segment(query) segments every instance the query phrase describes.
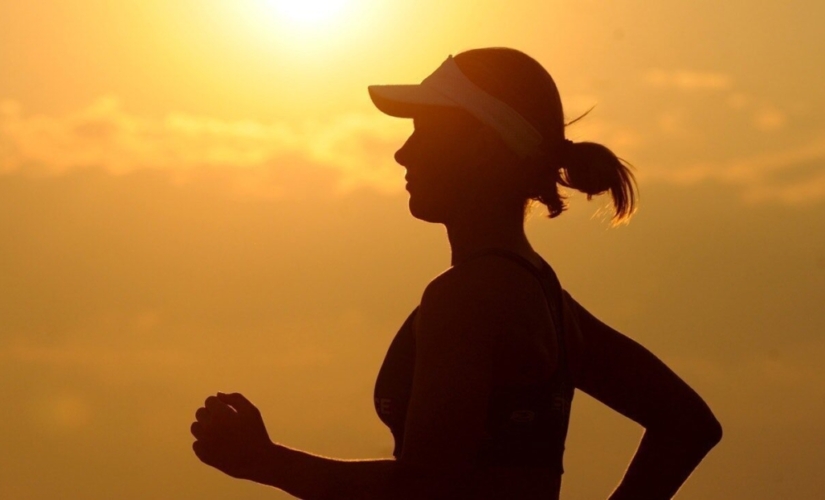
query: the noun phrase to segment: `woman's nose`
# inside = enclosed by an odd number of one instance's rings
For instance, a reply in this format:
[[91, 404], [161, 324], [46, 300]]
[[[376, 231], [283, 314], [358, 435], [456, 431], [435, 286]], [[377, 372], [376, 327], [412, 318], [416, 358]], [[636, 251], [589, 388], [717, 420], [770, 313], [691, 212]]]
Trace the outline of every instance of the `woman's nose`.
[[406, 168], [409, 165], [408, 161], [410, 157], [410, 146], [413, 138], [412, 134], [405, 142], [396, 152], [394, 156], [395, 161], [400, 165]]
[[399, 165], [404, 166], [404, 160], [403, 162], [404, 154], [404, 148], [403, 146], [397, 150], [394, 155], [395, 160]]

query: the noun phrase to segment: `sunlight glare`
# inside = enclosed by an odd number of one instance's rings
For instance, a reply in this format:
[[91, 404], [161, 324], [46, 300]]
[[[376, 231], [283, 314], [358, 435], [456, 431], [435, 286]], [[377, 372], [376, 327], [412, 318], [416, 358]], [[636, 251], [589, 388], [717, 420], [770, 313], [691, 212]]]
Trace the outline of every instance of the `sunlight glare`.
[[277, 57], [282, 62], [288, 59], [297, 63], [302, 67], [315, 66], [358, 50], [366, 44], [374, 44], [378, 40], [384, 40], [388, 35], [387, 27], [392, 25], [389, 20], [395, 10], [388, 4], [358, 0], [241, 0], [234, 2], [220, 2], [228, 17], [233, 19], [225, 24], [234, 32], [233, 38], [245, 46], [244, 51], [249, 54], [256, 53], [268, 58]]
[[337, 18], [348, 4], [348, 0], [270, 0], [269, 2], [285, 20], [307, 26], [322, 24], [329, 22]]

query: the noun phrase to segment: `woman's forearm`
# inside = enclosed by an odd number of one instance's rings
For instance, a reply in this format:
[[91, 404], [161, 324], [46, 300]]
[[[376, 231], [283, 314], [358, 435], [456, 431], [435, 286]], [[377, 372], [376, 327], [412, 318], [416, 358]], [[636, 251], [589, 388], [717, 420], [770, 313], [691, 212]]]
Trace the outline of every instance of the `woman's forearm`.
[[611, 496], [609, 500], [663, 500], [672, 498], [708, 452], [721, 438], [721, 428], [710, 427], [701, 431], [681, 433], [646, 431], [621, 483]]
[[350, 460], [331, 459], [278, 445], [273, 445], [269, 454], [263, 461], [261, 472], [252, 480], [278, 488], [302, 500], [461, 500], [469, 497], [471, 490], [464, 476], [440, 472], [429, 468], [406, 466], [394, 459]]
[[278, 488], [302, 500], [340, 500], [347, 499], [370, 500], [389, 500], [397, 466], [395, 459], [356, 460], [341, 460], [328, 458], [293, 449], [280, 445], [273, 445], [261, 468], [261, 473], [253, 479], [260, 483]]

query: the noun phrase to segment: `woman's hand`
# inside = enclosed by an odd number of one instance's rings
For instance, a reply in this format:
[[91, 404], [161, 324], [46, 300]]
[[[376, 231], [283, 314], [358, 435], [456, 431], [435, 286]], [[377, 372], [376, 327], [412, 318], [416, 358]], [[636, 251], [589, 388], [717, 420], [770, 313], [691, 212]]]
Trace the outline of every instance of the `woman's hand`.
[[261, 482], [266, 465], [274, 447], [268, 435], [259, 410], [242, 395], [237, 393], [229, 394], [217, 393], [217, 395], [208, 397], [205, 401], [204, 407], [199, 408], [195, 414], [196, 421], [192, 423], [190, 430], [196, 440], [193, 444], [193, 450], [201, 461], [233, 477]]

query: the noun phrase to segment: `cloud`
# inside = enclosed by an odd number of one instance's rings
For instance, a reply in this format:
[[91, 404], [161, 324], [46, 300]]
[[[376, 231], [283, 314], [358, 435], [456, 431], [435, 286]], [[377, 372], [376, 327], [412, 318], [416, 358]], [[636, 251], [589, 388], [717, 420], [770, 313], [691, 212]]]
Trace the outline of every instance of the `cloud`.
[[747, 107], [750, 101], [748, 96], [741, 92], [734, 92], [728, 96], [726, 103], [731, 109], [738, 110], [745, 109], [743, 108]]
[[[319, 186], [339, 193], [365, 186], [381, 193], [396, 193], [402, 189], [402, 169], [394, 162], [393, 155], [411, 130], [409, 121], [389, 119], [381, 114], [344, 114], [324, 121], [286, 122], [266, 122], [251, 120], [229, 120], [174, 111], [159, 117], [142, 116], [128, 111], [116, 96], [103, 96], [84, 108], [62, 116], [25, 114], [18, 103], [8, 100], [0, 102], [0, 174], [21, 173], [32, 176], [54, 176], [93, 166], [116, 175], [149, 169], [169, 172], [179, 183], [208, 172], [222, 172], [233, 194], [243, 199], [313, 195]], [[691, 125], [687, 112], [676, 109], [651, 121], [656, 130], [638, 129], [609, 118], [589, 118], [577, 123], [567, 131], [573, 140], [594, 140], [608, 145], [623, 157], [636, 158], [667, 151], [668, 158], [638, 164], [645, 179], [682, 184], [708, 180], [742, 187], [744, 200], [751, 202], [804, 203], [825, 199], [825, 176], [821, 168], [799, 169], [799, 164], [825, 165], [825, 133], [809, 136], [808, 142], [776, 152], [745, 153], [737, 157], [735, 151], [716, 151], [735, 159], [701, 161], [661, 170], [650, 165], [667, 162], [674, 150], [687, 158], [701, 152], [708, 133]], [[686, 89], [730, 87], [731, 79], [721, 74], [655, 70], [648, 74], [648, 82], [653, 86]], [[751, 120], [738, 129], [742, 134], [746, 129], [770, 132], [786, 129], [787, 115], [777, 108], [766, 106], [742, 118]], [[591, 96], [583, 95], [573, 99], [576, 108], [596, 100]], [[746, 106], [744, 94], [725, 94], [725, 100], [738, 95], [732, 104]], [[793, 172], [794, 176], [786, 177], [782, 172]]]
[[227, 167], [235, 169], [248, 169], [275, 164], [287, 167], [289, 163], [309, 164], [333, 170], [340, 175], [340, 188], [348, 189], [366, 184], [383, 192], [402, 189], [398, 179], [400, 171], [392, 156], [408, 134], [409, 125], [399, 120], [391, 120], [377, 113], [369, 115], [343, 115], [325, 122], [308, 122], [297, 124], [283, 122], [267, 123], [250, 120], [226, 120], [177, 112], [169, 113], [160, 118], [142, 117], [127, 111], [116, 96], [104, 96], [82, 109], [64, 116], [35, 115], [25, 117], [16, 101], [0, 102], [0, 173], [22, 172], [38, 175], [57, 175], [82, 167], [101, 167], [114, 174], [121, 174], [147, 168], [188, 172], [208, 167]]
[[757, 129], [767, 132], [774, 131], [782, 128], [786, 125], [787, 117], [782, 111], [774, 108], [763, 108], [754, 114], [754, 124]]
[[703, 105], [681, 103], [685, 96], [662, 95], [664, 110], [645, 127], [640, 127], [647, 148], [640, 152], [646, 161], [637, 163], [643, 167], [640, 173], [645, 180], [671, 183], [679, 185], [712, 182], [736, 188], [736, 192], [745, 203], [776, 203], [786, 205], [803, 205], [825, 200], [825, 131], [819, 123], [796, 121], [790, 127], [790, 117], [801, 115], [791, 106], [781, 108], [758, 96], [734, 87], [732, 78], [724, 74], [683, 71], [652, 70], [645, 75], [646, 82], [653, 87], [683, 90], [725, 90], [703, 100]]
[[[781, 345], [782, 352], [775, 351], [764, 354], [749, 353], [740, 359], [730, 359], [723, 361], [715, 361], [695, 353], [678, 355], [668, 359], [669, 364], [678, 372], [704, 386], [713, 387], [714, 391], [725, 392], [725, 411], [748, 414], [734, 416], [741, 426], [759, 430], [791, 425], [806, 428], [816, 427], [821, 429], [821, 415], [825, 393], [825, 374], [821, 368], [821, 360], [825, 352], [825, 344], [821, 339], [815, 338], [792, 344]], [[771, 405], [764, 405], [765, 394], [772, 394]]]
[[724, 184], [739, 186], [743, 187], [743, 198], [749, 202], [760, 202], [771, 201], [794, 205], [815, 202], [825, 199], [825, 132], [821, 132], [807, 142], [771, 153], [764, 153], [723, 161], [701, 162], [670, 170], [661, 170], [649, 172], [651, 178], [683, 184], [693, 184], [710, 180]]
[[644, 74], [644, 79], [647, 84], [656, 88], [671, 88], [688, 91], [693, 90], [723, 90], [731, 88], [732, 84], [732, 80], [730, 76], [721, 73], [705, 72], [701, 72], [682, 70], [669, 71], [660, 69], [653, 69]]
[[816, 202], [825, 199], [825, 156], [820, 161], [818, 171], [803, 180], [788, 182], [781, 182], [774, 186], [768, 185], [760, 185], [752, 186], [745, 194], [746, 201], [756, 203], [768, 201], [776, 201], [791, 205], [795, 205]]
[[646, 145], [643, 135], [633, 128], [611, 120], [589, 116], [567, 127], [564, 134], [570, 139], [576, 141], [592, 141], [606, 145], [621, 156], [633, 153]]
[[63, 393], [49, 396], [43, 396], [33, 405], [32, 412], [34, 419], [44, 428], [54, 432], [75, 430], [86, 426], [90, 423], [92, 416], [92, 409], [88, 401], [80, 395], [72, 393]]

